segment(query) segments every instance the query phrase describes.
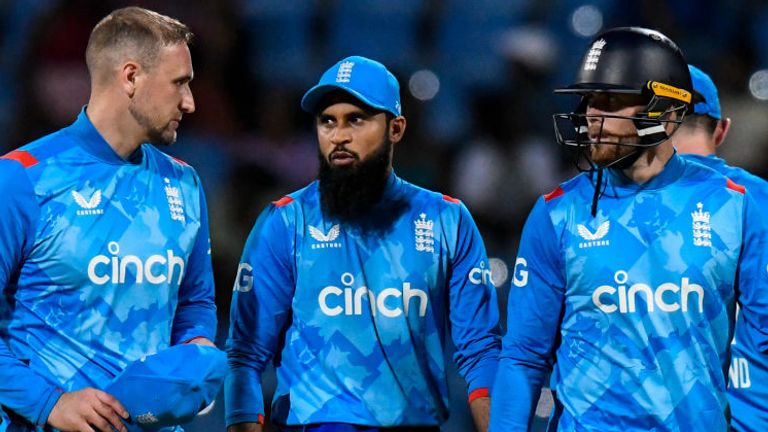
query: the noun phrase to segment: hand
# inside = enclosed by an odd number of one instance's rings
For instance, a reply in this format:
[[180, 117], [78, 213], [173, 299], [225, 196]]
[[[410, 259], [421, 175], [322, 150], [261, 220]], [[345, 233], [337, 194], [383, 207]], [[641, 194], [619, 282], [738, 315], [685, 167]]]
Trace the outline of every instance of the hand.
[[253, 422], [251, 423], [240, 423], [232, 425], [228, 427], [227, 432], [262, 432], [262, 425], [258, 423]]
[[121, 432], [127, 432], [127, 429], [120, 419], [128, 419], [128, 413], [119, 401], [112, 396], [102, 391], [90, 387], [77, 391], [63, 393], [48, 416], [47, 424], [62, 431], [73, 432], [112, 432], [113, 428]]

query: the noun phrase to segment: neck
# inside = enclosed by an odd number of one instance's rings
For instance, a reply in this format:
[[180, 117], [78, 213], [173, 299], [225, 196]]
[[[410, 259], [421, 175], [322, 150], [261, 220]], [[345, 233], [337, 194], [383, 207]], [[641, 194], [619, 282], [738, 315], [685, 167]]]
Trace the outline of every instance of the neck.
[[673, 144], [680, 154], [693, 154], [703, 156], [709, 156], [716, 154], [716, 143], [713, 135], [702, 129], [695, 129], [688, 127], [680, 127], [673, 137]]
[[635, 162], [632, 166], [621, 171], [636, 184], [642, 184], [650, 180], [659, 174], [663, 169], [674, 153], [674, 148], [671, 142], [668, 140], [655, 147], [646, 150]]
[[96, 129], [109, 145], [121, 158], [126, 159], [144, 142], [145, 137], [139, 133], [139, 129], [135, 121], [128, 111], [127, 102], [112, 97], [105, 91], [97, 93], [93, 91], [89, 100], [86, 113], [89, 119]]

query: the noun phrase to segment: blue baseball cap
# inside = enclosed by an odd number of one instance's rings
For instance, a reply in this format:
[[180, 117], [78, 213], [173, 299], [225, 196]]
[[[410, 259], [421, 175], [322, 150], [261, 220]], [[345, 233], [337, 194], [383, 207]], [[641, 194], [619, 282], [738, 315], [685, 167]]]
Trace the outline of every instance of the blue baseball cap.
[[694, 66], [689, 64], [688, 66], [691, 76], [693, 88], [704, 100], [694, 98], [694, 114], [705, 115], [715, 119], [721, 119], [721, 112], [717, 88], [712, 80], [706, 73]]
[[130, 431], [155, 431], [164, 427], [174, 426], [190, 422], [204, 408], [213, 402], [223, 383], [227, 370], [226, 353], [214, 347], [191, 344], [184, 344], [171, 347], [136, 361], [128, 365], [104, 390], [119, 400], [131, 416], [124, 422]]
[[324, 73], [317, 84], [305, 93], [301, 102], [301, 107], [306, 111], [314, 114], [320, 111], [318, 105], [323, 96], [335, 90], [344, 90], [368, 106], [391, 113], [395, 116], [401, 116], [400, 90], [398, 81], [392, 73], [381, 63], [361, 56], [350, 56], [338, 62]]

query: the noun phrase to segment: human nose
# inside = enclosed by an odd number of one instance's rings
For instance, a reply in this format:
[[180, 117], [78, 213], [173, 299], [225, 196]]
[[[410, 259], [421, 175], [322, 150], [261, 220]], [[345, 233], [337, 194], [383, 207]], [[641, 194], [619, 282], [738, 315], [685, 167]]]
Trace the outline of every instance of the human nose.
[[330, 142], [336, 146], [342, 145], [351, 142], [351, 134], [349, 128], [342, 124], [340, 124], [334, 128], [330, 135]]
[[181, 104], [180, 106], [180, 110], [185, 113], [191, 114], [195, 111], [195, 107], [194, 98], [191, 89], [187, 86], [182, 96]]

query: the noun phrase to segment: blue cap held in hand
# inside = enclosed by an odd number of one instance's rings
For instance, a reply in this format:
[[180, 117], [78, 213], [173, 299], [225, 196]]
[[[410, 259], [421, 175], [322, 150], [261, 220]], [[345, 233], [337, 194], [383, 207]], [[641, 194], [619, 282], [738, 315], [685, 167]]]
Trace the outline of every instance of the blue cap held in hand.
[[301, 102], [301, 106], [305, 111], [315, 114], [325, 107], [318, 106], [323, 96], [335, 90], [344, 90], [365, 104], [373, 108], [389, 112], [396, 116], [401, 116], [400, 90], [398, 81], [392, 73], [381, 63], [361, 56], [352, 56], [341, 60], [323, 74], [317, 84], [305, 93]]
[[136, 361], [128, 365], [104, 390], [119, 400], [129, 413], [130, 418], [124, 422], [130, 431], [155, 431], [162, 428], [190, 422], [204, 408], [212, 402], [219, 391], [226, 376], [227, 367], [226, 353], [214, 347], [191, 344], [184, 344], [171, 347]]
[[691, 76], [694, 91], [699, 94], [702, 98], [694, 98], [694, 114], [706, 115], [714, 119], [721, 119], [721, 112], [717, 88], [711, 78], [701, 70], [692, 65], [688, 65]]

